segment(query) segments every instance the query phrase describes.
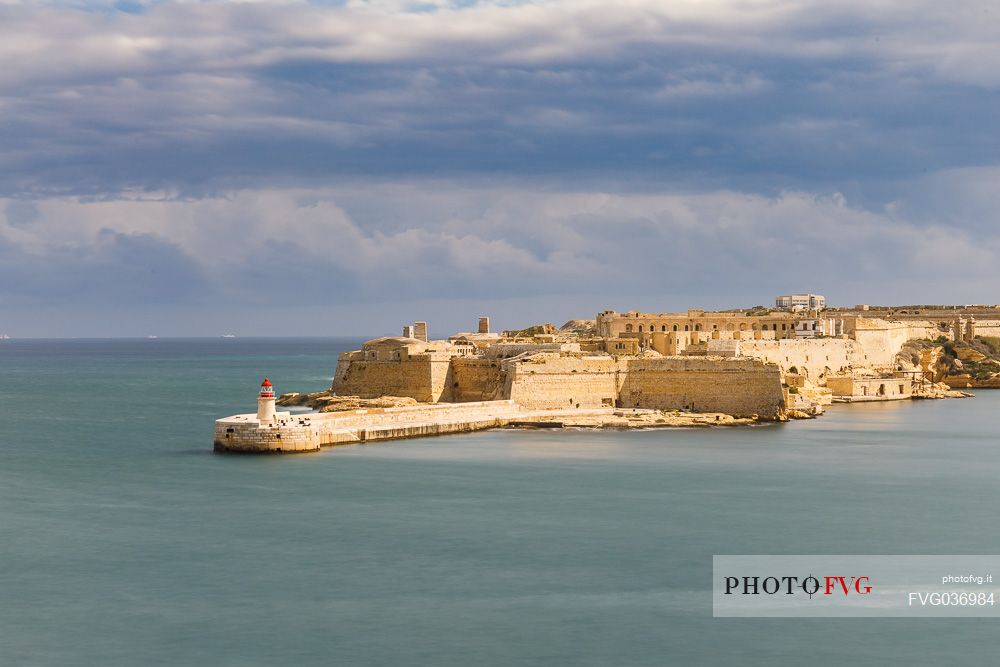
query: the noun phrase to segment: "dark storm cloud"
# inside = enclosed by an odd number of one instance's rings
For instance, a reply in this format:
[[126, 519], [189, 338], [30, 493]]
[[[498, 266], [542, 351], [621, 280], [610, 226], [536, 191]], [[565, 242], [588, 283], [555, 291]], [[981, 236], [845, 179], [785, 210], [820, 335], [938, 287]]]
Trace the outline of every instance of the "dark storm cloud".
[[43, 252], [36, 254], [0, 241], [0, 304], [8, 307], [41, 302], [60, 307], [90, 307], [111, 302], [130, 303], [155, 302], [165, 304], [198, 301], [205, 287], [201, 268], [189, 256], [172, 244], [148, 234], [126, 234], [107, 229], [98, 232], [92, 243], [83, 248], [74, 244], [46, 246]]
[[0, 76], [3, 156], [0, 160], [0, 182], [8, 195], [27, 190], [90, 193], [132, 188], [196, 191], [311, 181], [361, 174], [386, 176], [535, 173], [569, 179], [628, 174], [647, 182], [669, 177], [689, 184], [758, 189], [826, 187], [909, 178], [927, 171], [991, 162], [1000, 147], [997, 75], [983, 64], [998, 61], [989, 3], [966, 3], [967, 12], [947, 11], [932, 3], [843, 4], [838, 8], [793, 2], [677, 4], [633, 2], [610, 8], [587, 3], [471, 7], [412, 13], [378, 5], [350, 9], [303, 4], [131, 3], [128, 13], [19, 5], [0, 7], [5, 59], [18, 65]]
[[245, 314], [253, 307], [395, 303], [419, 300], [512, 300], [549, 295], [553, 302], [658, 308], [760, 304], [777, 291], [800, 288], [827, 291], [835, 302], [908, 300], [916, 289], [929, 300], [995, 301], [1000, 241], [995, 211], [1000, 169], [1000, 23], [990, 3], [764, 1], [677, 3], [568, 1], [537, 3], [304, 3], [140, 2], [0, 3], [0, 185], [0, 300], [7, 304], [109, 303], [120, 309], [176, 304], [223, 304]]

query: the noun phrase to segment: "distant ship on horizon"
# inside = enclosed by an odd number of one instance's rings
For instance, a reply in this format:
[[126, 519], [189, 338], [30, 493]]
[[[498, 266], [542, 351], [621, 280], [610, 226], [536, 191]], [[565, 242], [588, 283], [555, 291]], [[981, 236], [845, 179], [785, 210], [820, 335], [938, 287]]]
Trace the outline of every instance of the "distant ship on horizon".
[[237, 335], [235, 334], [229, 333], [228, 334], [224, 334], [223, 333], [222, 338], [237, 338]]
[[5, 334], [0, 334], [0, 340], [10, 340], [10, 336], [9, 336]]

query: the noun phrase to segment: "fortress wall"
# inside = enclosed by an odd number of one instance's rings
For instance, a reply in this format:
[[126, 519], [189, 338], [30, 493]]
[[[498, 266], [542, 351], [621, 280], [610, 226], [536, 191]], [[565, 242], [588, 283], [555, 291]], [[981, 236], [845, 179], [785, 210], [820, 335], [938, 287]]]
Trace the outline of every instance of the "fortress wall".
[[523, 407], [530, 409], [541, 409], [619, 405], [623, 407], [720, 412], [742, 417], [756, 414], [765, 419], [781, 417], [784, 403], [779, 366], [748, 359], [729, 359], [698, 357], [669, 357], [646, 359], [614, 359], [610, 357], [558, 357], [541, 355], [509, 365], [510, 398]]
[[979, 336], [983, 336], [1000, 337], [1000, 320], [995, 319], [987, 320], [976, 320], [975, 327], [975, 333]]
[[526, 409], [537, 409], [614, 406], [617, 397], [619, 369], [616, 361], [610, 357], [559, 357], [552, 355], [537, 355], [526, 360], [510, 363], [507, 367], [507, 382], [510, 399]]
[[620, 398], [622, 407], [654, 408], [663, 410], [684, 409], [701, 412], [721, 412], [738, 417], [748, 417], [755, 414], [765, 419], [778, 419], [784, 412], [784, 399], [779, 366], [748, 359], [730, 359], [695, 357], [671, 357], [659, 359], [634, 359], [622, 361], [626, 368]]
[[450, 373], [444, 395], [446, 400], [457, 402], [496, 400], [504, 397], [504, 375], [499, 361], [490, 359], [468, 358], [453, 358]]
[[847, 324], [853, 339], [831, 338], [780, 340], [776, 341], [748, 340], [739, 342], [741, 354], [776, 363], [786, 371], [793, 366], [814, 380], [824, 374], [845, 372], [850, 368], [866, 368], [888, 370], [895, 368], [895, 358], [901, 348], [908, 340], [922, 338], [934, 338], [941, 334], [934, 323], [926, 321], [892, 322], [862, 318], [854, 318]]
[[873, 364], [892, 366], [895, 356], [906, 342], [913, 339], [935, 338], [942, 334], [935, 323], [928, 321], [915, 321], [897, 322], [859, 318], [854, 324], [853, 336], [863, 347]]
[[331, 390], [340, 395], [357, 396], [364, 398], [373, 398], [383, 396], [395, 396], [410, 397], [423, 402], [438, 402], [444, 393], [449, 372], [450, 360], [446, 357], [436, 358], [429, 355], [417, 355], [401, 361], [383, 361], [350, 359], [350, 352], [340, 357]]
[[859, 343], [853, 340], [840, 338], [821, 338], [819, 339], [787, 339], [774, 341], [754, 340], [740, 342], [740, 354], [776, 364], [785, 372], [794, 366], [798, 372], [815, 380], [825, 373], [839, 373], [851, 367], [866, 367], [873, 362], [869, 360], [865, 350]]

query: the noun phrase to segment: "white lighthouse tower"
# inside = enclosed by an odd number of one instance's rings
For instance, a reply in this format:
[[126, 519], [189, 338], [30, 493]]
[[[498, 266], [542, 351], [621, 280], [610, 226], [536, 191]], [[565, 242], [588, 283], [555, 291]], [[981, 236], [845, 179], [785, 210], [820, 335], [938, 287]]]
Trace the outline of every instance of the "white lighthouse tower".
[[266, 376], [262, 383], [258, 400], [258, 408], [257, 417], [260, 423], [270, 423], [274, 421], [275, 417], [275, 401], [273, 387], [269, 379]]

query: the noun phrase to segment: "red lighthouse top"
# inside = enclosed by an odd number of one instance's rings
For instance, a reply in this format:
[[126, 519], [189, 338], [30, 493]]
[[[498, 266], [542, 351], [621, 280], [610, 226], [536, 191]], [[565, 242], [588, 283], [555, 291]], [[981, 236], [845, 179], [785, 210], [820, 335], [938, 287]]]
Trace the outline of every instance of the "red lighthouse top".
[[272, 385], [269, 379], [265, 378], [261, 385], [260, 396], [262, 398], [273, 398], [274, 396]]
[[266, 376], [265, 378], [261, 385], [263, 387], [271, 387], [272, 385], [270, 381]]

